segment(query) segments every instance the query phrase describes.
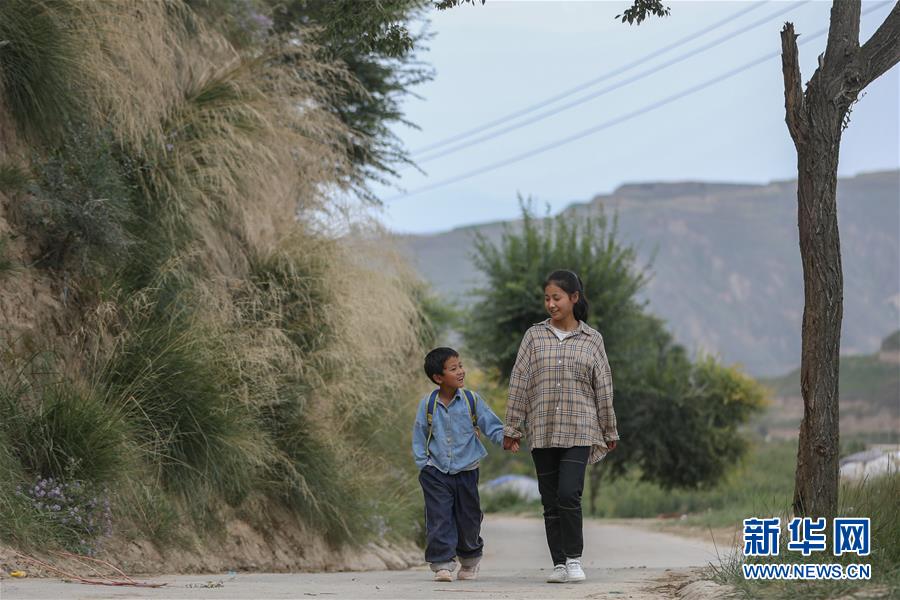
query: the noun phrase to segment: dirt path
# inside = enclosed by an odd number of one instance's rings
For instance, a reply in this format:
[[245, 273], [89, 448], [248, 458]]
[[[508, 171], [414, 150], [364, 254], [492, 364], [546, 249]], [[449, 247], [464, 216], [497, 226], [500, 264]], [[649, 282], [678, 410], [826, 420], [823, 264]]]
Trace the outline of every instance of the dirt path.
[[[542, 521], [528, 518], [490, 516], [485, 521], [483, 533], [487, 545], [479, 581], [470, 582], [434, 583], [425, 567], [401, 571], [278, 574], [242, 573], [232, 577], [224, 575], [158, 577], [153, 580], [169, 583], [164, 589], [116, 588], [75, 584], [50, 579], [6, 580], [0, 582], [1, 600], [26, 599], [105, 599], [118, 598], [201, 599], [364, 598], [407, 599], [462, 598], [469, 600], [484, 598], [627, 598], [641, 600], [670, 597], [673, 582], [681, 578], [679, 571], [705, 565], [716, 558], [713, 543], [652, 531], [638, 527], [594, 521], [585, 523], [585, 569], [589, 580], [579, 584], [550, 585], [543, 582], [550, 568]], [[222, 587], [196, 587], [207, 583]]]

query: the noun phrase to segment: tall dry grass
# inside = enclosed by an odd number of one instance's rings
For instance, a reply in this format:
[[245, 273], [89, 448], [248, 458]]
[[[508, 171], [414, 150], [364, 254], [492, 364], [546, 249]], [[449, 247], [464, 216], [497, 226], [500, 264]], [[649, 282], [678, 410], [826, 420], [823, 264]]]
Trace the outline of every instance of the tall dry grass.
[[70, 34], [65, 25], [68, 19], [81, 13], [80, 7], [75, 3], [20, 0], [12, 0], [0, 4], [0, 90], [8, 107], [21, 129], [33, 139], [48, 139], [55, 135], [63, 122], [72, 115], [83, 113], [85, 106], [85, 96], [78, 80], [70, 81], [70, 75], [78, 69], [79, 57], [76, 36]]
[[12, 112], [23, 129], [60, 134], [68, 120], [109, 132], [131, 152], [144, 159], [151, 195], [193, 206], [198, 202], [219, 216], [227, 203], [233, 215], [249, 209], [248, 220], [261, 219], [253, 233], [274, 229], [299, 206], [323, 205], [329, 187], [345, 185], [352, 169], [345, 156], [352, 133], [325, 107], [337, 88], [327, 82], [354, 85], [344, 67], [316, 59], [316, 48], [301, 33], [275, 38], [249, 52], [238, 53], [223, 37], [207, 28], [182, 1], [168, 0], [148, 3], [141, 0], [109, 0], [93, 2], [70, 0], [13, 0], [0, 6], [0, 83]]
[[0, 5], [0, 81], [9, 108], [22, 130], [31, 136], [32, 141], [58, 140], [67, 121], [82, 122], [98, 128], [112, 127], [120, 138], [135, 143], [149, 138], [159, 139], [160, 124], [179, 89], [179, 56], [185, 51], [199, 24], [181, 3], [169, 0], [148, 3], [137, 0], [82, 2], [75, 0], [10, 0]]
[[[218, 69], [195, 72], [187, 83], [182, 100], [164, 123], [165, 141], [150, 158], [144, 186], [151, 199], [163, 199], [173, 219], [194, 219], [194, 227], [212, 245], [223, 245], [222, 251], [245, 251], [252, 246], [266, 247], [290, 230], [298, 210], [321, 206], [330, 187], [339, 187], [349, 166], [345, 161], [343, 149], [349, 134], [336, 118], [320, 107], [321, 90], [297, 73], [324, 71], [340, 75], [337, 68], [315, 62], [310, 47], [286, 45], [270, 49], [260, 57], [235, 57]], [[223, 224], [227, 224], [232, 239], [222, 240]]]

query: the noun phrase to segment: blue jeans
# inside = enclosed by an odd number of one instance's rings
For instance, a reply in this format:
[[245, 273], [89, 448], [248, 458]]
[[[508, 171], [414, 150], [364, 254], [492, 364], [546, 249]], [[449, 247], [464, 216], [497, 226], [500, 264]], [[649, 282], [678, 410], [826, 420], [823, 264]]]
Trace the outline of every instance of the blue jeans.
[[463, 567], [473, 567], [478, 564], [483, 552], [483, 541], [479, 534], [483, 517], [478, 491], [479, 469], [448, 475], [428, 464], [419, 472], [419, 481], [424, 493], [426, 520], [426, 544], [425, 559], [435, 571], [442, 569], [454, 570], [456, 565], [454, 558], [459, 557]]

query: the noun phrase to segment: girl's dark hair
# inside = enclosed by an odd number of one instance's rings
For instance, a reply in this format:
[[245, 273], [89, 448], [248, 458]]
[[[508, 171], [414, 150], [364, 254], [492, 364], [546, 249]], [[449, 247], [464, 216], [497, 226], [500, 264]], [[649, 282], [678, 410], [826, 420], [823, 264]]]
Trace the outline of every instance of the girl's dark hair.
[[551, 273], [546, 279], [542, 287], [545, 288], [552, 283], [557, 286], [570, 295], [579, 292], [579, 299], [573, 309], [573, 315], [578, 321], [586, 322], [589, 307], [582, 281], [576, 273], [568, 270], [558, 270]]

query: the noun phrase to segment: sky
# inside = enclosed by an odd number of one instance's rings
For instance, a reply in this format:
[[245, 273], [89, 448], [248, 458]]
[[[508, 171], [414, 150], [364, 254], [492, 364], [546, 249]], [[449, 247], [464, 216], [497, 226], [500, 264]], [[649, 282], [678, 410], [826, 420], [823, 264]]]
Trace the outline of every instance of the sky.
[[[379, 215], [388, 228], [397, 233], [432, 233], [466, 225], [517, 218], [520, 194], [556, 212], [573, 202], [583, 202], [626, 183], [688, 180], [761, 183], [796, 178], [796, 153], [784, 121], [783, 82], [779, 55], [722, 80], [720, 76], [780, 49], [780, 29], [785, 21], [792, 21], [799, 36], [803, 82], [809, 79], [825, 46], [825, 35], [804, 43], [806, 39], [827, 28], [831, 1], [668, 1], [672, 15], [631, 27], [613, 18], [631, 3], [627, 0], [593, 1], [490, 1], [428, 13], [428, 28], [434, 35], [418, 58], [435, 68], [435, 79], [412, 89], [419, 98], [407, 97], [403, 105], [406, 117], [421, 129], [397, 125], [393, 129], [426, 173], [405, 167], [395, 185], [374, 187], [384, 204]], [[871, 84], [853, 109], [850, 126], [843, 134], [839, 176], [900, 167], [900, 68], [895, 67]], [[600, 91], [597, 97], [509, 132], [431, 160], [418, 161]], [[864, 1], [860, 38], [863, 43], [885, 18], [894, 2]], [[604, 80], [494, 128], [481, 126], [603, 76]], [[495, 169], [489, 167], [584, 133], [582, 137]], [[481, 133], [429, 151], [416, 151], [475, 128]], [[714, 83], [683, 95], [710, 80]]]

